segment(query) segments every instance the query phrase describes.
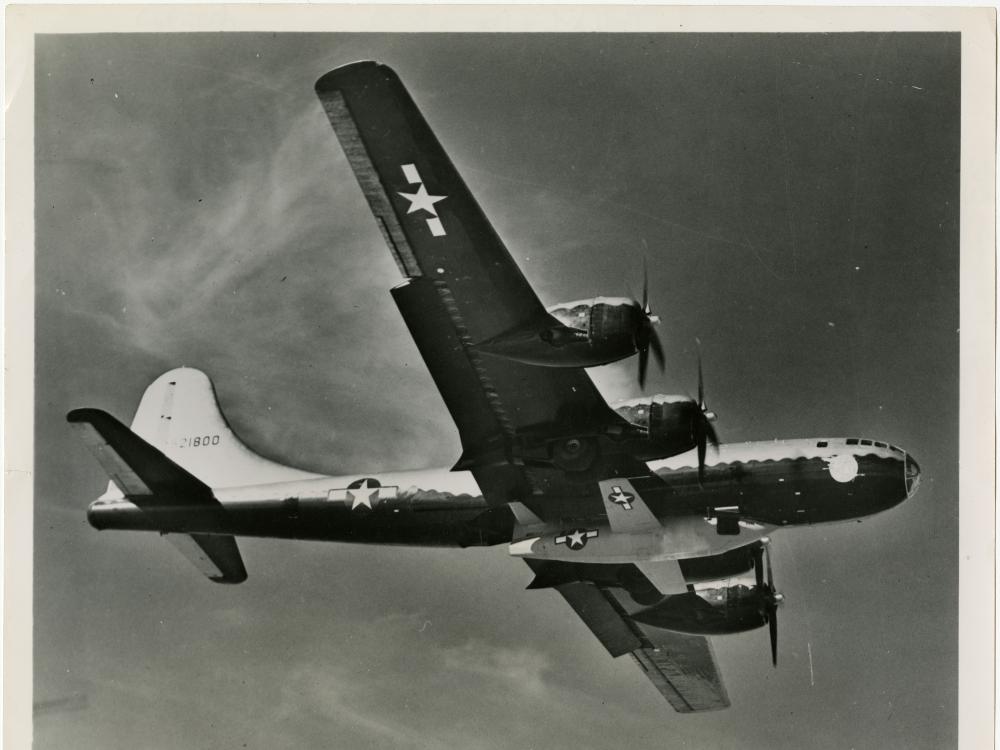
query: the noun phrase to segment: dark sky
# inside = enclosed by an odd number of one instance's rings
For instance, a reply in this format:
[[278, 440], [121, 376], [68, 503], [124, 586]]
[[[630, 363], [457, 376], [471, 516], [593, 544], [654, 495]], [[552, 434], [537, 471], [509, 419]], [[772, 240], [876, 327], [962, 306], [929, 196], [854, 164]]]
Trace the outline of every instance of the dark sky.
[[[36, 38], [36, 296], [35, 701], [84, 694], [82, 708], [38, 717], [36, 748], [510, 747], [941, 748], [956, 744], [957, 682], [959, 37], [955, 35], [433, 35], [149, 34]], [[780, 667], [770, 668], [766, 631], [712, 639], [733, 706], [720, 714], [677, 716], [627, 659], [612, 660], [554, 591], [523, 591], [531, 572], [502, 548], [455, 551], [241, 540], [250, 580], [237, 587], [212, 586], [169, 545], [151, 535], [94, 531], [85, 522], [86, 505], [104, 490], [106, 478], [63, 420], [69, 408], [96, 405], [128, 421], [145, 386], [165, 369], [184, 364], [209, 372], [235, 429], [264, 454], [332, 474], [451, 465], [460, 452], [456, 433], [387, 291], [401, 280], [311, 87], [316, 78], [337, 65], [368, 57], [395, 67], [544, 303], [640, 290], [643, 255], [668, 357], [667, 371], [650, 378], [648, 392], [689, 393], [695, 389], [694, 337], [701, 338], [709, 399], [724, 441], [851, 434], [887, 440], [911, 450], [924, 470], [917, 497], [865, 522], [782, 531], [775, 536], [775, 576], [787, 599], [780, 615]], [[633, 361], [593, 373], [609, 399], [635, 395]]]

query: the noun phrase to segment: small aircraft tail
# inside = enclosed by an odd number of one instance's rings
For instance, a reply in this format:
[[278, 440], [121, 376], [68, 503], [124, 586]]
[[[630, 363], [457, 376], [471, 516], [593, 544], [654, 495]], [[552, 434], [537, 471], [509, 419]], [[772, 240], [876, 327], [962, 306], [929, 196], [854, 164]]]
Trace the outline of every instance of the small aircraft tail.
[[77, 409], [66, 415], [111, 479], [106, 493], [91, 507], [91, 522], [100, 529], [98, 509], [125, 500], [158, 519], [154, 526], [211, 580], [222, 583], [241, 583], [247, 576], [236, 541], [231, 535], [179, 532], [186, 514], [225, 514], [225, 509], [214, 496], [213, 488], [306, 479], [315, 475], [265, 459], [247, 448], [233, 433], [220, 410], [212, 385], [206, 374], [191, 368], [178, 368], [162, 375], [146, 389], [130, 428], [99, 409]]

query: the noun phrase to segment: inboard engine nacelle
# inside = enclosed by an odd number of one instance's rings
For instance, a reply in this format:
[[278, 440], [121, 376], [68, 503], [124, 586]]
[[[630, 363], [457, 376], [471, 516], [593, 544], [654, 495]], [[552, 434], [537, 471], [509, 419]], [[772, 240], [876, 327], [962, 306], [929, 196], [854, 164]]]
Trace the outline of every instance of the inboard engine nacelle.
[[695, 448], [706, 429], [706, 423], [715, 419], [715, 414], [706, 410], [697, 401], [686, 396], [657, 394], [653, 396], [637, 398], [616, 402], [611, 405], [615, 412], [642, 431], [646, 437], [636, 442], [637, 457], [645, 461], [681, 454]]

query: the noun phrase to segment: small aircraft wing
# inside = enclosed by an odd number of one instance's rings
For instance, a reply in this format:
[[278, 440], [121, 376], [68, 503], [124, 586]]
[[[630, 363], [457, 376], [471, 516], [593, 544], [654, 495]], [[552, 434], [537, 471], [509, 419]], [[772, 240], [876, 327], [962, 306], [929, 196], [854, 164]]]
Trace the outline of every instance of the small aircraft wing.
[[[330, 71], [316, 82], [316, 92], [380, 229], [406, 281], [391, 292], [460, 433], [464, 454], [456, 467], [475, 471], [489, 503], [500, 504], [544, 491], [519, 468], [530, 461], [534, 443], [551, 438], [627, 428], [627, 423], [609, 408], [583, 369], [538, 367], [482, 353], [475, 346], [503, 333], [558, 325], [538, 299], [395, 73], [389, 67], [372, 62], [358, 62]], [[604, 458], [604, 476], [633, 476], [647, 472], [646, 467], [621, 456]], [[558, 474], [544, 478], [545, 492], [558, 491]]]
[[[640, 623], [630, 618], [625, 605], [627, 594], [617, 593], [614, 587], [581, 580], [545, 580], [546, 570], [552, 564], [531, 560], [527, 560], [541, 582], [532, 584], [531, 588], [551, 587], [557, 590], [613, 657], [629, 654], [646, 676], [676, 711], [683, 713], [710, 711], [729, 707], [729, 700], [716, 663], [710, 642], [703, 636], [682, 634]], [[608, 580], [616, 580], [624, 571], [606, 573]], [[603, 568], [619, 568], [632, 566], [599, 566]], [[564, 573], [568, 570], [565, 566], [555, 566]]]

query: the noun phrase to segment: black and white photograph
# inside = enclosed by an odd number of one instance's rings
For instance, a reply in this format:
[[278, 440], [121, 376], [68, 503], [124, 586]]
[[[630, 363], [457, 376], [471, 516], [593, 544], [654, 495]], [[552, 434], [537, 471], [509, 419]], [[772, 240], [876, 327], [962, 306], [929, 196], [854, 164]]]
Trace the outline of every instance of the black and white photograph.
[[[31, 725], [34, 748], [746, 748], [959, 748], [960, 529], [982, 498], [958, 478], [967, 453], [963, 273], [969, 261], [992, 275], [992, 260], [975, 255], [963, 220], [963, 97], [969, 96], [961, 30], [822, 30], [804, 31], [453, 31], [122, 31], [36, 34], [33, 39], [33, 343]], [[992, 462], [992, 393], [979, 413]], [[981, 592], [992, 617], [992, 586]]]

